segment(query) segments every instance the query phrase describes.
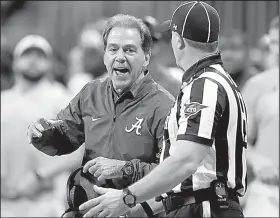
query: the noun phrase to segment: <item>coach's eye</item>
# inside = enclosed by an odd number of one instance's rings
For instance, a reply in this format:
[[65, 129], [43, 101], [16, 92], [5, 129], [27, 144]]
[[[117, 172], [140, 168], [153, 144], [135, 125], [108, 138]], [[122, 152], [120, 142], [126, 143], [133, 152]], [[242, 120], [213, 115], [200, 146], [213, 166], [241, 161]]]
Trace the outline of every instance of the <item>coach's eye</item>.
[[117, 48], [109, 48], [109, 52], [113, 53], [117, 52]]
[[126, 49], [126, 52], [130, 54], [134, 53], [135, 51], [135, 50], [131, 48], [127, 48], [129, 49]]

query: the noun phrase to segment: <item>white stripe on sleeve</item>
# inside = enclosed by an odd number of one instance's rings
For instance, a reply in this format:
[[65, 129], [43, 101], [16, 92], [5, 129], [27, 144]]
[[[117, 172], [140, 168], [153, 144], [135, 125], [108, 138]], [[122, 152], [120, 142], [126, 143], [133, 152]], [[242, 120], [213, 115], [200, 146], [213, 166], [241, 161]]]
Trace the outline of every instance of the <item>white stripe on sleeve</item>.
[[211, 137], [213, 126], [216, 108], [218, 89], [218, 85], [211, 81], [206, 79], [204, 84], [202, 104], [208, 107], [202, 110], [201, 111], [201, 115], [199, 128], [198, 132], [198, 136], [209, 139], [211, 139]]
[[190, 103], [190, 99], [191, 89], [194, 81], [193, 80], [192, 85], [188, 86], [187, 86], [182, 90], [183, 94], [182, 101], [181, 99], [180, 112], [180, 117], [178, 122], [179, 128], [177, 134], [177, 135], [184, 134], [185, 134], [188, 124], [188, 119], [185, 115], [185, 113], [184, 111], [186, 106], [184, 105]]
[[210, 202], [208, 201], [203, 201], [202, 203], [203, 217], [203, 218], [207, 218], [205, 217], [210, 218], [211, 218], [211, 211]]

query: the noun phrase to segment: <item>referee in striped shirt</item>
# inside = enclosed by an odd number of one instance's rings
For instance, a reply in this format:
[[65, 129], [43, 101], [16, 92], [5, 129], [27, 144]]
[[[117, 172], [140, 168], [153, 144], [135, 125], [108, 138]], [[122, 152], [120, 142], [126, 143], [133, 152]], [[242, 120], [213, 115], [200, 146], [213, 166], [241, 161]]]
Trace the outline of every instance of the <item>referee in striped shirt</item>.
[[[94, 190], [102, 196], [91, 200], [81, 205], [80, 209], [89, 209], [86, 215], [91, 216], [99, 214], [110, 216], [117, 216], [125, 214], [141, 216], [140, 212], [144, 209], [148, 217], [152, 217], [160, 208], [164, 208], [166, 216], [171, 217], [243, 217], [243, 213], [239, 203], [238, 197], [243, 196], [246, 190], [246, 170], [245, 151], [247, 147], [247, 115], [243, 99], [238, 88], [229, 75], [223, 68], [220, 54], [218, 50], [218, 38], [220, 26], [220, 19], [216, 9], [205, 3], [198, 0], [181, 4], [174, 12], [170, 21], [165, 22], [168, 28], [172, 30], [172, 45], [177, 65], [184, 69], [185, 73], [182, 80], [182, 86], [175, 104], [166, 120], [164, 138], [164, 144], [161, 155], [161, 163], [145, 177], [124, 190], [106, 189], [94, 186]], [[153, 200], [155, 196], [161, 196], [156, 198], [158, 204]]]

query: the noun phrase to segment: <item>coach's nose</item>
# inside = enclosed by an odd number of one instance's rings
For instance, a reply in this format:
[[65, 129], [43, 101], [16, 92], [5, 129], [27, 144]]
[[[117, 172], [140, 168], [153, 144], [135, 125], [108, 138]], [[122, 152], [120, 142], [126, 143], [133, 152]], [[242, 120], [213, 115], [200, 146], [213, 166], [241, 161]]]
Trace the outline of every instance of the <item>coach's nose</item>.
[[121, 63], [124, 63], [126, 59], [125, 60], [125, 55], [123, 50], [120, 49], [117, 54], [116, 60]]

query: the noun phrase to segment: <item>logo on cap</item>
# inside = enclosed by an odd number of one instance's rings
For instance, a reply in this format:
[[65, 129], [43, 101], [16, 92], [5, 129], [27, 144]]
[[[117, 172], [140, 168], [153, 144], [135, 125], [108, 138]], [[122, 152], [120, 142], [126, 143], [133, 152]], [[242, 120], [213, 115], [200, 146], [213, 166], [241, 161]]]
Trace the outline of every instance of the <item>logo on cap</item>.
[[177, 28], [177, 25], [175, 24], [173, 24], [173, 28], [176, 32]]

